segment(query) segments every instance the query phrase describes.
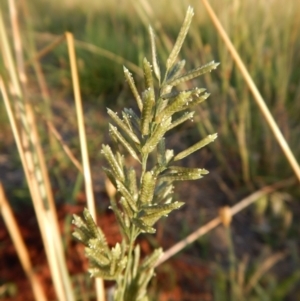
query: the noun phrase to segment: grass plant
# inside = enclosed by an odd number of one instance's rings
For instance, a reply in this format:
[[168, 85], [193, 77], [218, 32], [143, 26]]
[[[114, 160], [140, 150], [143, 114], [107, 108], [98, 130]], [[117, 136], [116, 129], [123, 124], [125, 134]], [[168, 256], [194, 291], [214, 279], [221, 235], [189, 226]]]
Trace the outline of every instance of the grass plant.
[[[190, 112], [183, 116], [172, 107], [185, 98], [194, 99], [208, 95], [193, 86], [200, 84], [212, 92], [211, 100], [193, 108], [195, 129], [204, 137], [217, 131], [220, 138], [208, 146], [217, 159], [234, 201], [241, 195], [251, 194], [229, 208], [232, 216], [270, 194], [270, 201], [275, 207], [275, 191], [295, 185], [295, 179], [282, 180], [291, 175], [291, 168], [287, 164], [238, 69], [218, 34], [213, 28], [200, 1], [189, 1], [195, 8], [195, 16], [185, 43], [172, 52], [176, 34], [174, 24], [183, 17], [183, 7], [188, 7], [187, 0], [179, 1], [176, 6], [170, 0], [152, 1], [150, 6], [147, 1], [85, 1], [38, 1], [19, 2], [19, 16], [12, 0], [1, 7], [0, 30], [1, 43], [0, 88], [3, 100], [0, 104], [1, 137], [9, 138], [11, 128], [17, 146], [40, 227], [58, 300], [87, 299], [96, 296], [85, 291], [90, 289], [91, 281], [72, 280], [66, 271], [54, 200], [59, 195], [65, 199], [74, 199], [81, 188], [81, 183], [85, 181], [91, 209], [94, 204], [89, 160], [98, 159], [98, 146], [106, 137], [101, 133], [94, 139], [85, 139], [84, 119], [80, 96], [84, 99], [82, 106], [96, 102], [98, 111], [109, 105], [108, 112], [114, 123], [109, 126], [111, 136], [119, 147], [103, 146], [102, 150], [109, 166], [106, 172], [117, 192], [112, 198], [112, 208], [116, 214], [124, 236], [123, 242], [110, 249], [93, 222], [94, 213], [85, 211], [84, 216], [90, 223], [90, 227], [109, 256], [96, 264], [93, 272], [102, 276], [104, 271], [115, 275], [118, 285], [115, 291], [116, 299], [133, 292], [146, 296], [146, 287], [155, 267], [167, 260], [221, 223], [222, 219], [218, 216], [205, 224], [161, 254], [161, 250], [157, 250], [139, 265], [139, 247], [133, 244], [134, 238], [142, 232], [153, 231], [154, 222], [169, 211], [183, 205], [172, 200], [168, 190], [173, 181], [201, 177], [204, 170], [183, 168], [172, 163], [203, 145], [206, 140], [172, 156], [171, 150], [164, 151], [163, 137], [174, 125], [191, 117]], [[228, 36], [252, 77], [294, 154], [299, 157], [299, 85], [300, 41], [298, 32], [300, 16], [300, 1], [288, 1], [284, 7], [279, 0], [267, 1], [224, 1], [210, 0], [211, 5]], [[271, 235], [266, 235], [265, 246], [281, 249], [270, 253], [270, 261], [255, 258], [253, 263], [238, 263], [239, 258], [235, 258], [229, 277], [228, 270], [217, 264], [217, 276], [214, 286], [216, 300], [228, 300], [227, 283], [230, 278], [232, 286], [239, 285], [240, 291], [231, 290], [231, 297], [241, 300], [283, 300], [299, 282], [299, 269], [295, 268], [283, 281], [276, 278], [268, 269], [287, 256], [285, 250], [290, 243], [298, 241], [298, 229], [292, 219], [297, 210], [287, 209], [293, 202], [282, 200], [284, 207], [275, 221], [276, 226]], [[57, 91], [63, 91], [64, 99], [70, 99], [73, 90], [77, 96], [77, 113], [69, 104], [67, 120], [72, 128], [80, 128], [80, 143], [76, 136], [68, 140], [61, 129], [56, 128], [50, 98], [56, 98]], [[188, 81], [177, 83], [189, 78], [191, 66], [202, 65], [213, 58], [223, 63], [216, 71]], [[181, 68], [182, 60], [172, 66], [180, 48], [186, 63], [181, 76], [169, 79], [172, 69]], [[62, 171], [71, 169], [70, 162], [76, 167], [77, 182], [72, 189]], [[19, 254], [26, 254], [26, 250], [17, 237], [18, 230], [10, 228]], [[5, 220], [11, 218], [5, 196], [1, 195], [1, 212]], [[30, 261], [22, 261], [29, 280], [35, 287], [39, 285], [30, 271]], [[123, 110], [121, 119], [114, 111], [129, 105], [133, 93], [136, 103], [135, 108]], [[167, 61], [165, 77], [160, 74], [157, 57]], [[122, 156], [123, 152], [134, 158], [136, 169], [131, 169]], [[50, 178], [60, 183], [59, 194], [53, 196]], [[285, 217], [294, 225], [291, 234], [285, 227]], [[19, 188], [11, 192], [12, 199], [20, 200]], [[176, 135], [185, 135], [185, 125], [176, 128]], [[76, 223], [85, 229], [86, 220], [76, 217]], [[297, 248], [291, 249], [290, 254], [298, 264]], [[90, 133], [96, 129], [87, 117], [86, 122]], [[126, 65], [129, 70], [125, 69], [126, 85], [119, 65]], [[68, 33], [68, 48], [64, 31], [73, 31], [75, 39]], [[153, 55], [152, 66], [143, 58]], [[269, 220], [269, 213], [265, 209], [260, 215]], [[147, 30], [148, 24], [153, 24], [149, 40]], [[80, 146], [84, 159], [82, 163], [78, 159]], [[234, 236], [228, 230], [228, 239], [234, 243]], [[178, 91], [168, 91], [172, 85], [177, 85]], [[32, 100], [32, 92], [35, 88], [39, 91]], [[143, 282], [139, 291], [135, 284], [139, 281]], [[103, 300], [103, 291], [98, 294], [98, 301]], [[55, 166], [45, 165], [54, 158]], [[67, 69], [70, 59], [73, 73]], [[81, 80], [80, 89], [77, 77], [77, 71]], [[0, 148], [6, 151], [6, 141]], [[164, 120], [162, 112], [170, 117]], [[154, 83], [153, 73], [159, 84]], [[8, 229], [15, 222], [8, 222]], [[200, 68], [193, 75], [204, 70]], [[44, 122], [47, 127], [39, 126]]]
[[[142, 233], [155, 233], [154, 225], [160, 218], [181, 207], [184, 203], [173, 200], [173, 182], [199, 179], [209, 172], [205, 169], [182, 167], [177, 162], [217, 139], [217, 134], [209, 135], [188, 148], [175, 154], [174, 150], [168, 149], [165, 137], [167, 132], [187, 121], [193, 119], [194, 113], [193, 108], [206, 100], [209, 95], [204, 89], [196, 88], [181, 91], [177, 89], [178, 85], [216, 69], [217, 63], [212, 62], [187, 72], [183, 72], [185, 60], [177, 61], [178, 54], [186, 37], [194, 13], [191, 7], [189, 7], [175, 44], [166, 62], [164, 76], [162, 76], [157, 57], [154, 31], [150, 26], [149, 30], [151, 43], [152, 66], [145, 57], [143, 62], [145, 91], [140, 96], [130, 72], [124, 66], [124, 74], [136, 101], [139, 111], [139, 115], [132, 109], [124, 109], [122, 113], [122, 119], [112, 110], [108, 109], [108, 113], [116, 125], [109, 124], [110, 135], [116, 143], [115, 151], [108, 145], [103, 145], [101, 151], [110, 167], [103, 169], [117, 192], [117, 199], [111, 198], [111, 208], [115, 213], [122, 236], [122, 241], [110, 249], [107, 244], [106, 239], [101, 229], [97, 227], [90, 213], [86, 208], [83, 219], [75, 214], [73, 222], [76, 227], [73, 235], [86, 246], [85, 250], [90, 262], [89, 272], [92, 276], [116, 281], [116, 288], [114, 294], [114, 300], [149, 300], [147, 294], [147, 286], [154, 274], [154, 268], [163, 251], [160, 247], [140, 263], [140, 248], [136, 241], [137, 237]], [[140, 170], [126, 165], [125, 155], [122, 154], [124, 150], [132, 156], [140, 165]], [[155, 88], [153, 72], [158, 82], [158, 89]]]

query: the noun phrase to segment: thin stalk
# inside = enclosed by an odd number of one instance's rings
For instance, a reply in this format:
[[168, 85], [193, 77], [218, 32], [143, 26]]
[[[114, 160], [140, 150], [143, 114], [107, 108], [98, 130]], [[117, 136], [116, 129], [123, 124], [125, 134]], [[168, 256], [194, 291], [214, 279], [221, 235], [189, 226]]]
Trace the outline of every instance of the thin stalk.
[[[186, 247], [216, 227], [221, 223], [220, 217], [216, 217], [203, 226], [202, 226], [182, 240], [174, 245], [172, 247], [165, 251], [156, 264], [156, 266], [161, 264], [176, 254], [181, 251]], [[232, 217], [233, 216], [253, 203], [258, 200], [263, 196], [267, 195], [277, 190], [285, 187], [290, 186], [295, 184], [295, 178], [290, 178], [285, 180], [278, 182], [272, 185], [266, 186], [238, 202], [238, 203], [230, 208]]]
[[[88, 208], [94, 220], [96, 221], [96, 213], [94, 197], [93, 189], [91, 172], [88, 153], [87, 142], [84, 123], [84, 117], [81, 97], [79, 80], [77, 67], [76, 60], [76, 56], [74, 43], [74, 39], [72, 34], [66, 31], [66, 36], [67, 44], [69, 55], [73, 86], [74, 96], [75, 100], [79, 133], [80, 142], [82, 157], [83, 172], [84, 176], [86, 193], [87, 197], [87, 202]], [[97, 277], [96, 281], [97, 301], [105, 301], [105, 291], [104, 286], [103, 279]]]
[[230, 226], [226, 227], [225, 226], [225, 230], [228, 246], [228, 252], [229, 266], [229, 270], [230, 290], [230, 299], [231, 301], [235, 301], [237, 300], [236, 291], [236, 282], [235, 278], [236, 270], [236, 260], [233, 243], [231, 230], [230, 227]]
[[44, 247], [49, 265], [55, 288], [59, 300], [65, 300], [63, 294], [63, 289], [62, 284], [60, 280], [60, 275], [56, 261], [55, 254], [53, 251], [53, 244], [49, 240], [50, 238], [47, 234], [46, 229], [50, 227], [47, 225], [47, 221], [42, 204], [42, 199], [40, 195], [39, 186], [34, 175], [34, 170], [32, 160], [28, 152], [24, 152], [22, 143], [24, 143], [24, 137], [22, 141], [18, 128], [16, 120], [13, 113], [6, 91], [2, 78], [0, 78], [0, 87], [13, 132], [14, 136], [18, 149], [21, 158], [22, 164], [26, 178], [33, 201], [34, 207], [36, 214], [43, 241]]
[[264, 262], [255, 272], [249, 280], [247, 285], [246, 286], [244, 291], [246, 295], [249, 294], [252, 289], [254, 289], [258, 282], [265, 273], [276, 264], [277, 264], [278, 261], [282, 260], [287, 256], [288, 252], [289, 251], [283, 251], [285, 252], [280, 252], [276, 253], [264, 261]]
[[[52, 116], [51, 101], [50, 92], [48, 88], [47, 83], [39, 59], [31, 60], [36, 76], [39, 87], [41, 92], [42, 98], [44, 102], [46, 120], [52, 121]], [[26, 31], [28, 34], [28, 46], [26, 49], [28, 53], [28, 57], [36, 57], [36, 47], [34, 39], [32, 34], [34, 31], [32, 27], [32, 21], [31, 23], [32, 18], [30, 16], [27, 8], [26, 1], [22, 1], [22, 7], [26, 22]], [[54, 140], [52, 135], [50, 135], [50, 130], [48, 126], [48, 133], [47, 137], [49, 138], [50, 147], [53, 154], [57, 153], [58, 146], [56, 141]]]
[[126, 289], [131, 266], [133, 251], [134, 243], [136, 238], [135, 227], [136, 226], [132, 225], [130, 236], [130, 240], [129, 243], [127, 264], [124, 276], [122, 285], [120, 299], [117, 301], [122, 301], [124, 300], [124, 296]]
[[232, 56], [233, 59], [236, 63], [249, 88], [252, 93], [254, 98], [266, 121], [269, 126], [282, 150], [294, 172], [298, 180], [300, 181], [300, 168], [298, 163], [294, 155], [279, 128], [268, 108], [264, 100], [256, 86], [246, 67], [227, 34], [215, 13], [207, 0], [202, 0], [203, 3], [212, 21]]
[[23, 99], [25, 106], [25, 113], [30, 131], [28, 134], [32, 152], [31, 155], [35, 163], [33, 167], [36, 179], [37, 179], [42, 200], [43, 200], [46, 219], [49, 223], [48, 232], [49, 243], [52, 239], [51, 246], [52, 244], [55, 260], [55, 264], [57, 265], [61, 280], [64, 292], [64, 297], [67, 300], [73, 300], [73, 294], [67, 269], [59, 230], [58, 221], [49, 177], [46, 165], [43, 151], [40, 144], [40, 140], [32, 107], [27, 100], [27, 78], [24, 64], [22, 43], [20, 35], [17, 12], [14, 0], [9, 0], [9, 5], [11, 16], [11, 22], [13, 30], [14, 41], [19, 77], [23, 88], [23, 92], [25, 96]]
[[28, 250], [23, 239], [19, 228], [15, 219], [11, 208], [6, 198], [3, 187], [0, 181], [0, 210], [2, 214], [4, 221], [12, 239], [14, 245], [24, 271], [30, 283], [36, 301], [46, 301], [47, 299], [45, 294], [39, 281], [37, 274], [33, 268], [31, 262]]
[[[45, 205], [47, 203], [44, 184], [45, 184], [40, 168], [38, 157], [36, 152], [35, 145], [37, 138], [31, 130], [32, 122], [28, 115], [31, 111], [31, 106], [25, 101], [19, 80], [17, 75], [21, 75], [24, 88], [25, 88], [26, 79], [22, 59], [19, 59], [18, 70], [17, 74], [12, 54], [10, 48], [0, 11], [0, 34], [3, 47], [3, 53], [4, 61], [12, 82], [11, 89], [15, 102], [16, 110], [18, 114], [18, 119], [14, 118], [14, 114], [9, 102], [8, 97], [4, 97], [6, 107], [10, 120], [14, 125], [14, 134], [22, 162], [32, 198], [40, 229], [54, 284], [59, 300], [67, 300], [63, 286], [65, 282], [61, 278], [61, 269], [64, 267], [58, 263], [56, 243], [58, 244], [60, 239], [58, 234], [58, 239], [52, 241], [53, 235], [46, 230], [51, 228], [54, 232], [56, 228], [53, 224], [53, 220], [47, 216]], [[16, 13], [13, 2], [11, 2], [12, 18], [12, 23], [16, 23]], [[21, 49], [21, 40], [15, 43], [20, 46], [15, 48], [18, 56], [22, 56]], [[2, 84], [2, 95], [6, 94], [4, 84]], [[20, 35], [16, 34], [14, 40], [18, 40]], [[14, 32], [18, 29], [14, 24]]]
[[45, 205], [45, 213], [49, 222], [51, 233], [52, 242], [55, 253], [56, 258], [62, 278], [62, 282], [66, 296], [67, 300], [74, 300], [69, 274], [67, 270], [66, 259], [64, 253], [63, 246], [60, 233], [57, 214], [49, 176], [47, 168], [43, 151], [41, 145], [34, 114], [32, 107], [28, 105], [28, 119], [31, 120], [32, 137], [35, 150], [39, 164], [40, 171], [43, 181], [41, 184], [42, 194], [44, 201]]
[[237, 139], [239, 147], [239, 151], [241, 159], [243, 179], [246, 184], [249, 188], [253, 188], [251, 186], [251, 179], [249, 161], [249, 154], [247, 144], [247, 133], [246, 128], [248, 109], [249, 105], [248, 107], [247, 95], [244, 95], [242, 102], [239, 109], [238, 116], [239, 114], [239, 119], [237, 131]]

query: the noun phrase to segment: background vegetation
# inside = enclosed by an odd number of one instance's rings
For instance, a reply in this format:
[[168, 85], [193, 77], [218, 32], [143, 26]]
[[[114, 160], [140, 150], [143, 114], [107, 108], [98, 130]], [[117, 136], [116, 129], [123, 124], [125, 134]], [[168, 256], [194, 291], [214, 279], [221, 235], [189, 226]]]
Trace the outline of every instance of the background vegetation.
[[[185, 186], [178, 190], [178, 197], [189, 197], [191, 209], [174, 216], [174, 223], [162, 227], [176, 242], [215, 216], [219, 207], [235, 204], [243, 197], [266, 185], [294, 177], [293, 172], [261, 114], [235, 64], [212, 24], [201, 1], [132, 1], [128, 0], [94, 1], [67, 1], [33, 0], [18, 3], [23, 44], [26, 59], [32, 57], [35, 51], [43, 48], [67, 31], [73, 32], [75, 38], [81, 89], [85, 113], [90, 156], [98, 211], [103, 212], [108, 204], [102, 201], [105, 191], [103, 174], [100, 169], [101, 164], [100, 145], [106, 140], [107, 125], [106, 106], [116, 111], [134, 101], [124, 80], [122, 65], [126, 65], [132, 72], [138, 87], [142, 90], [142, 61], [145, 56], [150, 58], [148, 24], [152, 25], [157, 34], [158, 50], [161, 61], [165, 61], [174, 41], [188, 5], [194, 6], [195, 14], [186, 42], [180, 54], [187, 62], [187, 70], [213, 60], [222, 63], [216, 71], [197, 80], [197, 86], [204, 87], [211, 93], [209, 100], [201, 106], [187, 136], [182, 136], [180, 131], [171, 135], [173, 143], [178, 148], [216, 131], [219, 137], [208, 151], [188, 162], [192, 166], [199, 162], [212, 171], [211, 179], [197, 188]], [[240, 300], [298, 300], [300, 272], [299, 262], [300, 232], [296, 221], [300, 216], [298, 183], [259, 199], [251, 209], [237, 217], [231, 227], [209, 234], [185, 252], [193, 259], [197, 256], [209, 269], [209, 275], [205, 278], [203, 290], [212, 296], [210, 300], [228, 300], [227, 295]], [[300, 33], [300, 2], [292, 0], [283, 1], [275, 0], [227, 0], [210, 2], [242, 58], [299, 162], [300, 156]], [[51, 96], [47, 101], [41, 97], [33, 67], [28, 68], [30, 100], [38, 110], [53, 121], [67, 145], [71, 148], [76, 157], [80, 157], [68, 55], [66, 46], [64, 42], [40, 60]], [[77, 202], [83, 179], [81, 173], [75, 170], [72, 163], [50, 136], [42, 118], [37, 118], [57, 204]], [[0, 105], [1, 146], [1, 180], [16, 210], [22, 202], [30, 205], [30, 196], [22, 173], [5, 110], [1, 100]], [[9, 21], [6, 4], [1, 2], [2, 13], [8, 28]], [[232, 283], [233, 291], [227, 292], [227, 282]], [[187, 188], [192, 193], [188, 196], [181, 191]], [[268, 267], [266, 258], [275, 258]], [[165, 247], [173, 244], [165, 239]], [[0, 68], [4, 71], [4, 63], [1, 59]], [[185, 295], [182, 300], [191, 300]]]

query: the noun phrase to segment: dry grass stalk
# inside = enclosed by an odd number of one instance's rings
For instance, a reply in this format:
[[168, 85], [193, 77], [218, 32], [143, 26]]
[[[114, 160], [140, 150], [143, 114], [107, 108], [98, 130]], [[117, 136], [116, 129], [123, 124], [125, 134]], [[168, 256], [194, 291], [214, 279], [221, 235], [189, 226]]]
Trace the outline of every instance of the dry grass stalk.
[[[46, 228], [47, 221], [43, 211], [42, 200], [39, 193], [38, 184], [35, 177], [31, 161], [28, 157], [23, 150], [22, 141], [18, 130], [17, 123], [12, 110], [4, 84], [1, 77], [0, 82], [0, 87], [10, 122], [21, 159], [27, 181], [32, 198], [37, 217], [40, 230], [45, 248], [46, 254], [50, 267], [51, 274], [59, 280], [59, 272], [57, 266], [55, 263], [55, 255], [53, 251], [53, 244], [49, 243], [50, 236], [47, 236]], [[54, 282], [55, 288], [60, 300], [64, 300], [63, 297], [63, 289], [62, 284]], [[18, 246], [15, 247], [18, 248]]]
[[[24, 68], [22, 53], [22, 45], [18, 28], [16, 11], [14, 2], [10, 1], [11, 20], [13, 28], [14, 39], [17, 61], [18, 73], [16, 70], [13, 57], [11, 53], [10, 48], [2, 18], [0, 23], [1, 39], [4, 51], [3, 52], [4, 61], [7, 62], [6, 67], [11, 80], [10, 91], [13, 96], [17, 119], [10, 103], [3, 82], [1, 84], [1, 89], [4, 96], [6, 106], [15, 137], [29, 187], [41, 232], [46, 253], [49, 263], [53, 281], [59, 300], [73, 300], [72, 292], [67, 271], [57, 222], [55, 209], [46, 168], [42, 152], [39, 148], [39, 138], [36, 130], [34, 117], [31, 105], [27, 102], [23, 92], [26, 92], [26, 76]], [[22, 84], [22, 88], [20, 87], [19, 79]]]
[[38, 279], [38, 277], [33, 268], [30, 260], [29, 253], [25, 244], [18, 226], [13, 214], [12, 210], [6, 198], [4, 190], [1, 181], [0, 184], [0, 205], [1, 213], [3, 217], [5, 223], [11, 237], [22, 266], [29, 281], [32, 288], [33, 293], [36, 300], [46, 301], [47, 299], [43, 290], [41, 284]]
[[[204, 235], [216, 227], [222, 222], [219, 216], [212, 220], [189, 235], [184, 239], [174, 245], [166, 251], [164, 253], [158, 261], [156, 265], [157, 266], [161, 264], [182, 250], [188, 245], [194, 242], [200, 237]], [[230, 208], [231, 216], [233, 216], [253, 203], [258, 200], [263, 196], [271, 193], [279, 189], [295, 184], [295, 179], [293, 178], [278, 182], [272, 185], [263, 187], [263, 188], [253, 193], [239, 202], [235, 205]]]
[[[73, 89], [76, 107], [80, 144], [83, 164], [83, 169], [88, 208], [94, 220], [96, 221], [96, 213], [94, 197], [93, 189], [91, 172], [88, 153], [87, 142], [85, 130], [84, 119], [84, 115], [82, 105], [78, 72], [77, 68], [75, 48], [74, 43], [74, 39], [72, 34], [66, 31], [66, 39], [68, 48], [70, 63], [71, 72], [73, 85]], [[98, 301], [102, 301], [105, 300], [105, 293], [103, 280], [99, 277], [96, 281], [96, 287], [97, 297]]]
[[207, 0], [202, 0], [203, 3], [208, 12], [209, 15], [219, 34], [223, 40], [237, 66], [245, 80], [249, 88], [252, 93], [254, 98], [266, 121], [273, 133], [278, 143], [282, 149], [295, 174], [300, 182], [300, 169], [299, 165], [290, 148], [273, 117], [268, 108], [265, 102], [248, 71], [241, 58], [224, 29], [218, 18]]

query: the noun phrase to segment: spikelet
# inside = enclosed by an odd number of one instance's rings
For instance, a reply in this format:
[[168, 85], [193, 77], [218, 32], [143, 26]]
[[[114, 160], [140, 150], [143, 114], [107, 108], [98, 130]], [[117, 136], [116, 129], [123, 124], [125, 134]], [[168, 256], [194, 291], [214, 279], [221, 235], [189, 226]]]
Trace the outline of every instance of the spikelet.
[[118, 130], [116, 130], [118, 129], [110, 124], [109, 125], [110, 134], [118, 141], [119, 141], [130, 154], [133, 158], [140, 162], [140, 160], [136, 152], [132, 146], [122, 135]]
[[141, 265], [141, 269], [144, 270], [153, 268], [158, 260], [162, 254], [163, 252], [162, 248], [157, 248], [159, 249], [155, 249], [153, 253], [145, 258], [142, 263]]
[[154, 93], [154, 86], [152, 72], [152, 67], [151, 65], [146, 58], [144, 58], [143, 63], [144, 76], [145, 86], [146, 90], [149, 89]]
[[132, 125], [137, 129], [140, 129], [141, 123], [140, 119], [132, 109], [126, 109], [125, 107], [124, 111], [126, 115], [127, 113], [129, 120], [131, 120]]
[[156, 205], [145, 205], [140, 208], [143, 210], [143, 216], [146, 216], [150, 214], [157, 214], [162, 213], [162, 215], [165, 215], [176, 209], [177, 209], [184, 205], [184, 203], [182, 202], [173, 202], [175, 203]]
[[177, 62], [171, 69], [168, 73], [167, 75], [166, 82], [167, 83], [180, 74], [184, 67], [186, 62], [185, 60], [180, 60], [182, 61]]
[[[118, 117], [116, 113], [115, 113], [111, 110], [108, 108], [107, 107], [107, 111], [109, 115], [116, 123], [135, 143], [140, 144], [140, 142], [136, 135], [135, 135], [130, 127], [123, 121]], [[126, 116], [128, 119], [127, 115]]]
[[127, 81], [134, 96], [136, 100], [138, 106], [140, 110], [141, 112], [143, 108], [143, 106], [142, 100], [138, 92], [131, 74], [128, 69], [124, 66], [123, 65], [124, 74]]
[[165, 83], [172, 86], [175, 86], [179, 84], [187, 81], [197, 77], [205, 73], [210, 72], [215, 69], [216, 69], [219, 64], [213, 61], [205, 65], [194, 69], [180, 76], [173, 78], [170, 79]]
[[178, 118], [174, 121], [172, 121], [172, 122], [168, 128], [168, 131], [179, 125], [188, 120], [192, 120], [193, 117], [195, 112], [193, 111], [191, 112], [186, 112], [184, 113]]
[[133, 218], [132, 221], [135, 226], [143, 233], [152, 233], [152, 234], [156, 232], [156, 230], [152, 227], [149, 226], [141, 220], [137, 218]]
[[118, 161], [114, 155], [109, 145], [102, 145], [102, 152], [110, 166], [112, 170], [111, 170], [113, 174], [115, 177], [116, 178], [122, 181], [124, 181], [125, 177], [124, 176], [123, 166], [121, 167], [118, 162]]
[[117, 181], [117, 184], [118, 190], [123, 196], [125, 200], [126, 200], [133, 211], [137, 212], [138, 210], [136, 203], [130, 192], [127, 189], [120, 181]]
[[186, 109], [189, 102], [189, 101], [193, 100], [190, 97], [192, 93], [189, 91], [182, 91], [175, 97], [173, 101], [166, 106], [159, 114], [156, 118], [156, 122], [160, 123], [162, 119], [168, 117], [169, 117], [175, 113]]
[[152, 200], [154, 192], [156, 182], [156, 178], [150, 170], [143, 175], [141, 186], [140, 199], [140, 203], [143, 204], [149, 204]]
[[190, 172], [184, 172], [184, 171], [172, 174], [167, 174], [160, 176], [160, 178], [159, 179], [163, 181], [168, 181], [172, 182], [177, 181], [196, 180], [202, 178], [203, 173], [202, 173], [201, 169], [198, 169], [198, 171]]
[[[163, 138], [159, 140], [159, 142], [157, 146], [157, 161], [160, 166], [166, 166], [166, 155], [165, 142], [165, 138]], [[168, 131], [170, 127], [169, 125], [168, 129]]]
[[176, 41], [174, 46], [170, 54], [168, 60], [167, 58], [166, 69], [168, 70], [173, 66], [184, 41], [187, 33], [190, 26], [191, 21], [194, 14], [192, 7], [189, 6], [186, 14], [185, 19], [183, 23]]
[[137, 200], [136, 199], [138, 195], [138, 191], [136, 177], [136, 173], [134, 168], [129, 168], [128, 172], [127, 173], [127, 186], [131, 194], [135, 200]]
[[148, 135], [149, 133], [150, 125], [152, 121], [154, 107], [155, 101], [154, 97], [153, 88], [150, 88], [144, 92], [143, 95], [144, 104], [143, 107], [141, 119], [141, 131], [142, 135]]
[[171, 118], [165, 118], [167, 119], [163, 119], [161, 123], [156, 126], [156, 128], [153, 133], [143, 146], [141, 150], [143, 154], [148, 154], [154, 150], [158, 143], [162, 138], [168, 129], [171, 123]]
[[217, 133], [211, 135], [209, 135], [205, 138], [200, 141], [187, 149], [181, 152], [175, 156], [174, 161], [177, 161], [182, 159], [194, 152], [200, 149], [210, 143], [214, 141], [217, 137]]
[[155, 75], [159, 82], [160, 84], [161, 76], [159, 65], [157, 58], [157, 54], [155, 40], [155, 35], [153, 30], [151, 26], [149, 26], [149, 31], [151, 46], [152, 58], [153, 70]]

